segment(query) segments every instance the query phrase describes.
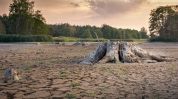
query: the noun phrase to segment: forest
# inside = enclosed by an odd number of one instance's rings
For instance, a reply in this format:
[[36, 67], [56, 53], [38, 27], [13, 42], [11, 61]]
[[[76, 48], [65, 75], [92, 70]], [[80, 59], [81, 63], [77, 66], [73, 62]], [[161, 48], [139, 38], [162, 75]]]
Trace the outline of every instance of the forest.
[[139, 31], [132, 29], [134, 30], [130, 29], [122, 29], [120, 28], [118, 29], [105, 24], [101, 27], [92, 26], [88, 25], [84, 26], [76, 26], [65, 23], [66, 24], [49, 25], [49, 31], [50, 35], [54, 36], [55, 37], [62, 36], [69, 37], [86, 38], [90, 38], [94, 39], [98, 38], [113, 39], [147, 39], [148, 37], [146, 29], [144, 27]]

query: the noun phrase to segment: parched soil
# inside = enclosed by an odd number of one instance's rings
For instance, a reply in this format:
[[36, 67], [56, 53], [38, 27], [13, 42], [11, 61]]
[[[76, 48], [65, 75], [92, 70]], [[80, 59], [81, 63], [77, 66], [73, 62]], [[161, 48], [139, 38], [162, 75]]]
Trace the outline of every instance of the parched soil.
[[[117, 63], [119, 64], [105, 63], [107, 64], [100, 63], [93, 65], [79, 65], [78, 63], [90, 52], [94, 50], [97, 45], [93, 44], [88, 46], [74, 46], [70, 45], [62, 46], [55, 44], [0, 44], [0, 99], [40, 99], [79, 99], [141, 99], [178, 99], [178, 61], [172, 62], [148, 63], [140, 64], [142, 63]], [[151, 52], [151, 53], [170, 56], [178, 59], [178, 43], [145, 43], [140, 45], [141, 47]], [[21, 81], [10, 81], [7, 83], [3, 83], [3, 73], [5, 68], [12, 67], [17, 69], [20, 73], [21, 77]]]

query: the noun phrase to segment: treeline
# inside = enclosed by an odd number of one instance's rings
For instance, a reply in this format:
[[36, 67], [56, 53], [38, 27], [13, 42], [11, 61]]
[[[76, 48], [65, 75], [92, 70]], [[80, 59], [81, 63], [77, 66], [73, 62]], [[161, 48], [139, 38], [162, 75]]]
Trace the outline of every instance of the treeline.
[[140, 31], [128, 29], [122, 29], [120, 28], [118, 29], [105, 24], [101, 27], [92, 26], [88, 25], [84, 26], [79, 26], [71, 25], [67, 23], [63, 24], [49, 25], [49, 31], [50, 35], [55, 36], [53, 37], [63, 36], [68, 37], [85, 38], [89, 38], [93, 39], [97, 38], [114, 39], [147, 39], [148, 37], [146, 29], [143, 26]]

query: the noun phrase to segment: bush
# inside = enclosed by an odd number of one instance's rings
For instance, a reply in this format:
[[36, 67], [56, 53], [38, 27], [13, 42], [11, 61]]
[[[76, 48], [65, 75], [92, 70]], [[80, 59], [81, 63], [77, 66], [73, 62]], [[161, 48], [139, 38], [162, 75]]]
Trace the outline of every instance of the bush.
[[149, 41], [152, 42], [178, 42], [178, 40], [169, 38], [166, 38], [157, 37], [153, 38], [150, 38]]
[[46, 42], [53, 41], [51, 36], [45, 35], [18, 35], [12, 34], [14, 35], [6, 34], [1, 34], [0, 37], [0, 42]]
[[55, 37], [52, 39], [56, 42], [76, 42], [80, 39], [79, 38], [71, 37], [64, 37], [60, 36], [62, 37]]

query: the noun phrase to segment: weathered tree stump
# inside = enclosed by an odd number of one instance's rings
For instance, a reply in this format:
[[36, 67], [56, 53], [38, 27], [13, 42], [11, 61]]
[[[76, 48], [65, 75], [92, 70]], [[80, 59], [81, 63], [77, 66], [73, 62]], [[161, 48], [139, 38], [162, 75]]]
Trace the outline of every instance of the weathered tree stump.
[[110, 62], [113, 63], [118, 63], [119, 62], [118, 49], [118, 44], [108, 41], [107, 44], [106, 54], [102, 60], [101, 61], [102, 64], [103, 62], [106, 63]]
[[82, 62], [79, 63], [82, 64], [94, 64], [101, 60], [106, 54], [107, 48], [107, 43], [106, 43], [99, 45], [95, 51], [89, 54], [89, 56], [85, 58]]
[[125, 63], [139, 63], [148, 62], [146, 63], [155, 62], [161, 62], [166, 61], [166, 62], [175, 60], [173, 58], [169, 58], [164, 56], [154, 55], [152, 55], [145, 50], [133, 44], [126, 42], [122, 42], [114, 43], [109, 41], [106, 43], [102, 43], [104, 44], [99, 45], [95, 51], [89, 54], [90, 55], [81, 62], [81, 64], [94, 64], [100, 61], [100, 62], [105, 63], [109, 62], [116, 63], [120, 62]]

